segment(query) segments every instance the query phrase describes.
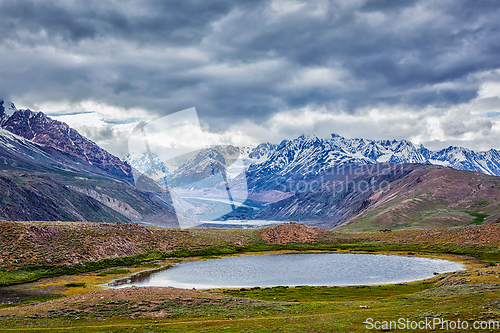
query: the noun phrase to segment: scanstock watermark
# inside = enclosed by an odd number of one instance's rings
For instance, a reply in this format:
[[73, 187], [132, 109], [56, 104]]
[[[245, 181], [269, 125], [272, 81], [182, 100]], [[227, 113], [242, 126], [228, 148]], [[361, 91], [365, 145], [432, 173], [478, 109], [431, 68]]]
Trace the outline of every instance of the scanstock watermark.
[[[147, 121], [141, 121], [136, 127], [128, 140], [128, 151], [134, 179], [137, 188], [149, 193], [155, 193], [155, 199], [168, 204], [174, 211], [180, 228], [191, 228], [234, 212], [240, 203], [247, 199], [248, 193], [246, 177], [240, 176], [245, 174], [246, 169], [245, 160], [234, 145], [211, 142], [211, 136], [202, 128], [196, 109], [191, 108], [167, 115], [158, 119]], [[171, 219], [170, 215], [162, 216], [160, 212], [154, 223], [159, 223], [164, 219]], [[215, 202], [219, 203], [216, 209], [209, 210], [207, 202]], [[204, 199], [204, 206], [193, 199]]]
[[399, 318], [396, 320], [376, 320], [372, 318], [367, 318], [363, 323], [368, 330], [380, 330], [384, 331], [395, 330], [441, 330], [448, 331], [471, 330], [500, 330], [500, 320], [476, 321], [470, 321], [457, 319], [449, 320], [443, 318], [435, 317], [433, 318], [427, 318], [420, 320], [411, 320], [407, 318]]
[[[282, 179], [277, 176], [274, 180], [277, 189], [284, 192], [299, 193], [328, 193], [334, 196], [342, 194], [356, 192], [360, 193], [373, 192], [384, 189], [388, 190], [393, 179], [389, 176], [403, 173], [405, 166], [401, 164], [390, 163], [385, 165], [381, 164], [369, 164], [365, 165], [353, 164], [322, 170], [315, 166], [310, 167], [305, 170], [301, 170], [302, 179], [297, 180], [293, 178]], [[366, 177], [359, 177], [362, 175]]]

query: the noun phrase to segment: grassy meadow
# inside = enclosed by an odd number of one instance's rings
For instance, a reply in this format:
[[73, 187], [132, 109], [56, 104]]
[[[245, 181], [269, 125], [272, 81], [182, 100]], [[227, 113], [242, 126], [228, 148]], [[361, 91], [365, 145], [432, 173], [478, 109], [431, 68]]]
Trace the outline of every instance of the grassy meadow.
[[[3, 253], [0, 280], [4, 286], [0, 290], [35, 291], [40, 292], [26, 299], [0, 305], [0, 332], [40, 332], [47, 331], [70, 332], [163, 332], [167, 331], [204, 332], [366, 332], [368, 317], [380, 322], [404, 320], [408, 323], [435, 319], [455, 321], [459, 319], [473, 325], [474, 321], [483, 322], [500, 319], [500, 281], [499, 225], [472, 226], [437, 230], [423, 230], [365, 233], [342, 233], [307, 227], [299, 224], [285, 224], [259, 230], [230, 230], [198, 229], [180, 230], [127, 226], [82, 224], [2, 222], [22, 240], [16, 248], [33, 249], [29, 255], [14, 255], [13, 244], [2, 238]], [[286, 252], [362, 252], [437, 257], [462, 262], [468, 270], [437, 275], [432, 279], [401, 284], [364, 286], [314, 287], [310, 286], [200, 290], [150, 287], [109, 289], [102, 284], [131, 274], [192, 260], [210, 260], [223, 257], [269, 253]], [[59, 238], [70, 241], [73, 236], [82, 244], [88, 243], [87, 234], [101, 236], [99, 251], [91, 252], [91, 248], [68, 246], [56, 242]], [[123, 245], [108, 256], [106, 240]], [[34, 225], [41, 235], [51, 235], [45, 239], [32, 233]], [[72, 259], [54, 262], [57, 256]], [[38, 240], [37, 244], [30, 244], [30, 239]], [[430, 332], [428, 327], [417, 331]], [[121, 250], [125, 255], [115, 256]]]

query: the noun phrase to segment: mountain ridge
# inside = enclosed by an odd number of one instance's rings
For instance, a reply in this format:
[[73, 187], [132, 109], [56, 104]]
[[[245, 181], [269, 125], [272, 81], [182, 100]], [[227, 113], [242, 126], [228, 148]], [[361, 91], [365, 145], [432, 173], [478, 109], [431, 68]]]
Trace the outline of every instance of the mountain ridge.
[[[246, 174], [249, 184], [249, 190], [260, 191], [264, 183], [268, 183], [271, 178], [275, 183], [285, 182], [305, 176], [314, 176], [344, 165], [364, 165], [382, 163], [396, 163], [401, 164], [414, 163], [447, 166], [455, 169], [473, 171], [491, 175], [500, 175], [500, 151], [493, 149], [478, 152], [462, 147], [450, 146], [444, 149], [432, 151], [421, 144], [416, 145], [406, 140], [391, 140], [349, 139], [333, 133], [329, 139], [322, 139], [312, 135], [302, 135], [292, 140], [283, 140], [280, 144], [262, 143], [253, 147], [240, 147], [240, 157], [247, 168]], [[173, 169], [165, 164], [156, 156], [153, 160], [154, 172], [165, 179], [174, 177], [182, 178], [182, 170]], [[137, 169], [141, 170], [152, 163], [144, 156], [133, 158], [127, 156], [125, 160]], [[191, 169], [196, 169], [195, 161], [187, 161]]]
[[375, 231], [381, 229], [405, 229], [436, 228], [459, 226], [469, 224], [488, 224], [500, 221], [500, 177], [445, 167], [436, 167], [431, 169], [419, 170], [410, 174], [399, 182], [395, 182], [388, 188], [375, 191], [369, 199], [369, 204], [358, 214], [350, 218], [335, 229], [346, 231]]
[[22, 110], [17, 110], [12, 102], [10, 109], [12, 111], [10, 115], [4, 109], [5, 102], [1, 99], [0, 116], [0, 127], [8, 131], [31, 141], [37, 143], [60, 149], [80, 159], [105, 171], [131, 183], [133, 182], [132, 169], [130, 165], [100, 147], [92, 141], [84, 137], [65, 123], [52, 119], [41, 112], [35, 112], [28, 109]]
[[139, 190], [125, 180], [60, 149], [34, 142], [0, 128], [0, 219], [24, 221], [85, 221], [108, 222], [144, 222], [167, 226], [178, 226], [178, 222], [168, 193], [152, 193]]
[[[298, 221], [326, 228], [366, 228], [373, 230], [381, 225], [389, 229], [407, 227], [433, 226], [438, 215], [451, 226], [471, 223], [474, 216], [482, 216], [481, 222], [489, 223], [500, 218], [497, 212], [500, 185], [494, 175], [500, 174], [500, 152], [494, 149], [478, 152], [461, 147], [449, 147], [435, 152], [405, 140], [384, 140], [350, 139], [333, 134], [327, 139], [304, 135], [292, 140], [284, 140], [279, 144], [262, 143], [255, 147], [216, 146], [188, 154], [166, 164], [157, 155], [139, 156], [140, 165], [127, 157], [135, 169], [82, 136], [66, 124], [52, 119], [41, 112], [16, 109], [12, 103], [0, 101], [0, 181], [4, 193], [0, 199], [0, 216], [7, 218], [82, 220], [100, 219], [122, 221], [137, 221], [160, 225], [176, 224], [175, 206], [184, 206], [198, 213], [208, 204], [188, 204], [178, 195], [152, 181], [166, 180], [175, 188], [183, 188], [182, 195], [193, 189], [192, 195], [226, 193], [228, 185], [241, 184], [231, 189], [239, 195], [248, 191], [248, 201], [219, 219], [259, 219], [281, 221]], [[425, 186], [443, 186], [442, 193], [452, 190], [446, 198], [434, 193], [432, 188], [423, 192]], [[404, 209], [410, 203], [415, 204], [413, 214], [405, 214]], [[487, 191], [476, 191], [481, 186], [491, 188]], [[211, 176], [223, 172], [224, 178]], [[453, 179], [461, 179], [460, 184], [453, 184]], [[135, 180], [142, 184], [135, 184], [133, 172], [138, 173]], [[23, 215], [23, 209], [34, 214]], [[421, 185], [416, 179], [426, 179]], [[65, 193], [66, 198], [56, 192]]]
[[492, 175], [500, 175], [500, 151], [493, 149], [477, 152], [468, 148], [450, 146], [441, 150], [431, 151], [422, 145], [418, 146], [406, 140], [388, 140], [348, 139], [333, 133], [329, 139], [321, 139], [315, 136], [302, 135], [292, 140], [283, 140], [269, 158], [264, 163], [249, 167], [249, 173], [257, 177], [269, 174], [284, 176], [290, 173], [322, 172], [331, 168], [349, 164], [402, 163], [415, 163], [447, 166], [460, 170], [474, 171]]

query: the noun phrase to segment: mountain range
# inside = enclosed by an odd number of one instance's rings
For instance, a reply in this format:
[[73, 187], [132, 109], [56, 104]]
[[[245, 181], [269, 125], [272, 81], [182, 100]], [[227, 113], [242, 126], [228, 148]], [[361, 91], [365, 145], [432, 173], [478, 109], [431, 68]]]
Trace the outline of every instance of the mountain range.
[[[500, 152], [493, 149], [481, 152], [455, 146], [433, 151], [405, 140], [384, 140], [348, 139], [334, 134], [327, 139], [304, 135], [292, 140], [284, 140], [280, 144], [262, 143], [255, 147], [217, 146], [191, 153], [169, 161], [161, 161], [158, 155], [127, 156], [122, 160], [106, 151], [64, 123], [52, 119], [41, 112], [19, 110], [11, 103], [0, 100], [0, 218], [18, 220], [105, 221], [137, 222], [168, 226], [179, 226], [178, 216], [190, 212], [200, 213], [215, 209], [215, 203], [197, 202], [198, 198], [212, 199], [230, 189], [235, 199], [241, 198], [243, 202], [215, 220], [242, 220], [297, 221], [326, 228], [338, 228], [351, 231], [362, 230], [439, 227], [475, 223], [494, 223], [500, 219], [498, 203], [500, 196]], [[179, 195], [164, 187], [165, 183], [179, 191]], [[218, 172], [224, 172], [224, 178], [211, 177]]]
[[350, 139], [333, 134], [330, 139], [321, 139], [315, 136], [309, 136], [303, 135], [293, 140], [285, 140], [276, 146], [270, 146], [267, 155], [271, 155], [265, 162], [249, 168], [251, 172], [257, 176], [269, 174], [284, 176], [288, 174], [304, 173], [320, 173], [330, 168], [347, 164], [404, 163], [410, 163], [431, 164], [445, 166], [460, 170], [474, 171], [492, 175], [500, 175], [500, 151], [493, 149], [486, 151], [476, 152], [467, 148], [451, 146], [442, 150], [432, 151], [422, 145], [418, 146], [406, 140], [384, 140]]
[[[460, 147], [451, 147], [433, 152], [422, 145], [417, 146], [406, 140], [385, 140], [349, 139], [333, 134], [329, 140], [303, 135], [293, 140], [284, 140], [278, 145], [264, 143], [254, 147], [241, 147], [239, 157], [247, 167], [244, 175], [247, 182], [248, 197], [244, 205], [217, 219], [222, 221], [248, 220], [297, 221], [326, 228], [344, 228], [355, 230], [362, 227], [358, 222], [363, 220], [364, 230], [377, 230], [381, 225], [389, 229], [409, 227], [425, 227], [469, 224], [477, 218], [474, 212], [484, 215], [484, 223], [494, 222], [500, 218], [497, 208], [498, 189], [497, 182], [500, 171], [500, 153], [493, 149], [482, 153]], [[194, 172], [207, 175], [208, 153], [199, 152], [172, 173], [162, 172], [163, 179], [173, 187], [180, 187], [191, 191], [180, 191], [185, 195], [210, 197], [219, 194], [224, 188], [224, 183], [205, 183], [203, 193], [189, 188], [189, 181], [179, 184], [178, 179], [189, 179]], [[453, 187], [457, 195], [441, 196], [429, 189], [424, 194], [421, 189], [435, 183], [434, 177], [447, 179], [448, 187], [439, 186], [444, 194]], [[413, 192], [407, 196], [420, 203], [409, 212], [398, 214], [389, 213], [401, 210], [407, 198], [394, 194], [394, 188], [399, 189], [404, 194], [409, 187]], [[154, 159], [155, 169], [164, 171], [169, 169], [158, 159]], [[490, 192], [476, 191], [478, 186], [489, 187]], [[223, 154], [218, 147], [213, 147], [213, 156]], [[416, 182], [411, 179], [417, 174], [426, 182]], [[127, 159], [131, 165], [141, 167], [137, 160]], [[399, 201], [387, 200], [387, 193], [397, 197]], [[452, 179], [463, 179], [470, 181], [454, 184]], [[379, 201], [387, 201], [387, 207], [380, 206]], [[235, 186], [233, 190], [238, 193], [239, 188]], [[147, 164], [146, 160], [143, 155], [142, 162]], [[219, 163], [216, 157], [212, 162]]]
[[[406, 140], [385, 140], [349, 139], [332, 133], [330, 139], [322, 139], [315, 136], [302, 135], [292, 140], [283, 140], [280, 144], [262, 143], [255, 147], [241, 147], [239, 158], [243, 159], [248, 169], [247, 175], [252, 183], [252, 188], [262, 188], [261, 181], [269, 178], [287, 180], [296, 176], [317, 175], [333, 168], [348, 164], [354, 164], [361, 165], [383, 163], [395, 163], [402, 164], [413, 163], [445, 166], [460, 170], [474, 171], [490, 175], [500, 175], [500, 151], [493, 149], [477, 152], [467, 148], [450, 146], [444, 149], [433, 151], [426, 148], [422, 145], [416, 145]], [[133, 158], [127, 156], [124, 160], [143, 172], [145, 168], [161, 171], [161, 177], [167, 180], [182, 177], [182, 172], [164, 164], [157, 156], [153, 154], [154, 168], [150, 168], [150, 161], [146, 155]], [[185, 168], [184, 172], [192, 172], [200, 162], [191, 162], [190, 168]]]
[[[437, 226], [435, 220], [448, 221], [442, 225], [457, 225], [470, 223], [473, 218], [470, 212], [481, 211], [487, 223], [500, 219], [497, 203], [500, 168], [500, 152], [494, 149], [484, 152], [477, 152], [461, 147], [451, 147], [433, 152], [422, 145], [417, 146], [406, 140], [385, 140], [349, 139], [333, 134], [329, 140], [303, 135], [293, 140], [283, 140], [263, 163], [251, 165], [247, 172], [248, 185], [251, 199], [259, 201], [269, 192], [282, 192], [282, 200], [270, 203], [263, 211], [240, 211], [226, 218], [232, 217], [277, 220], [292, 220], [329, 228], [341, 227], [345, 224], [351, 224], [350, 229], [358, 231], [361, 227], [360, 220], [364, 221], [364, 230], [375, 230], [384, 225], [388, 228], [419, 227]], [[406, 200], [402, 193], [421, 204], [411, 206], [399, 205]], [[477, 191], [478, 187], [489, 188], [489, 192]], [[403, 210], [405, 206], [407, 211], [398, 215], [393, 212]], [[422, 175], [417, 183], [413, 179], [417, 174]], [[440, 181], [444, 178], [448, 179], [444, 186]], [[476, 206], [476, 202], [482, 202], [483, 206]], [[429, 184], [441, 184], [435, 188]], [[387, 202], [385, 206], [381, 206], [381, 201]], [[453, 179], [462, 181], [455, 183]], [[444, 216], [452, 216], [451, 220]]]

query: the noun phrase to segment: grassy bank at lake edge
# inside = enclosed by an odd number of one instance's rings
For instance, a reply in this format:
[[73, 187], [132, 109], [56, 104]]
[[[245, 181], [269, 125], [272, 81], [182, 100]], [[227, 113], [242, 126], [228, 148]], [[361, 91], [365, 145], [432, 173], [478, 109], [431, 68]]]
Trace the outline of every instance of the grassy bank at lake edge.
[[[289, 250], [294, 251], [312, 251], [395, 252], [416, 253], [468, 255], [492, 263], [500, 263], [500, 225], [474, 226], [436, 230], [421, 230], [366, 233], [345, 233], [307, 227], [297, 224], [285, 224], [258, 230], [196, 229], [182, 230], [122, 224], [27, 222], [0, 222], [0, 246], [3, 250], [0, 260], [0, 285], [9, 285], [30, 282], [46, 277], [77, 274], [111, 268], [137, 265], [142, 263], [170, 258], [206, 257], [240, 253]], [[282, 229], [294, 227], [293, 232], [298, 235], [299, 242], [290, 241]], [[272, 243], [266, 235], [270, 229], [279, 241], [281, 231], [286, 243]], [[300, 233], [306, 236], [300, 241]]]

